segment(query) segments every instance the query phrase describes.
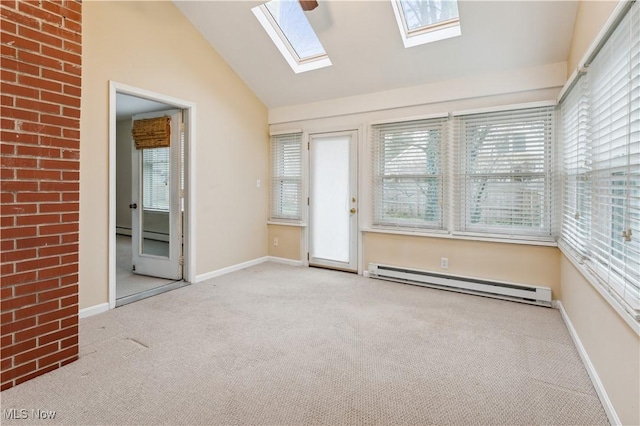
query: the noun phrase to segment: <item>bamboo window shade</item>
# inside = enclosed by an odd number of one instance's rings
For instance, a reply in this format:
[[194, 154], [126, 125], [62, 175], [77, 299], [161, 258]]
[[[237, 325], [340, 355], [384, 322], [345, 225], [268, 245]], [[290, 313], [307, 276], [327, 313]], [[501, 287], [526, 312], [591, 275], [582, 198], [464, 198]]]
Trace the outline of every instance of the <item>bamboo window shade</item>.
[[168, 116], [154, 118], [134, 120], [133, 124], [132, 133], [136, 149], [167, 147], [170, 147], [171, 131], [171, 118]]

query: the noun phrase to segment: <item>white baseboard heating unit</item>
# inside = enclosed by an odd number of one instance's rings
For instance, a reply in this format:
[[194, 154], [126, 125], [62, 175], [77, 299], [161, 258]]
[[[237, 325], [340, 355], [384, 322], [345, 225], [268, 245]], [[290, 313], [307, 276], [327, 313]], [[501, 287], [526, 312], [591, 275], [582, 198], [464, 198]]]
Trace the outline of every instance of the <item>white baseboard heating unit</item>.
[[547, 287], [532, 286], [448, 275], [412, 269], [370, 263], [368, 268], [369, 276], [374, 278], [458, 292], [502, 299], [544, 306], [551, 307], [551, 289]]

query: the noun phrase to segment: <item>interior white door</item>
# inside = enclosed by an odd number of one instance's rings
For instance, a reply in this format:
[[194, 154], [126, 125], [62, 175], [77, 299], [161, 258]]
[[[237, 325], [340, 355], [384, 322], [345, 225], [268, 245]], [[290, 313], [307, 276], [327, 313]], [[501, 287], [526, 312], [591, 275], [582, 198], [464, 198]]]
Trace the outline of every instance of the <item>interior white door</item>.
[[171, 117], [171, 138], [169, 147], [137, 149], [132, 142], [132, 200], [130, 206], [132, 214], [132, 255], [133, 273], [176, 280], [182, 279], [182, 271], [181, 258], [182, 254], [181, 187], [181, 139], [180, 134], [181, 110], [170, 110], [136, 115], [133, 120], [152, 118], [167, 116]]
[[357, 131], [347, 132], [316, 134], [310, 135], [309, 148], [310, 183], [309, 194], [309, 265], [320, 266], [357, 272], [357, 152]]

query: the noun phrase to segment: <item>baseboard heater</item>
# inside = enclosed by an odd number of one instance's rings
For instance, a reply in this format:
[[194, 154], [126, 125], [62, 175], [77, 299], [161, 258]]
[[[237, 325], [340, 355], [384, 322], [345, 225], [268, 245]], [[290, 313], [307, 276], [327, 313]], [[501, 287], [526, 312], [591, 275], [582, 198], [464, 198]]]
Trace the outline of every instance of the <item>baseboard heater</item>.
[[493, 281], [441, 274], [418, 270], [370, 263], [368, 269], [370, 277], [380, 279], [464, 293], [496, 298], [544, 306], [551, 307], [551, 289], [547, 287], [532, 286], [502, 282]]

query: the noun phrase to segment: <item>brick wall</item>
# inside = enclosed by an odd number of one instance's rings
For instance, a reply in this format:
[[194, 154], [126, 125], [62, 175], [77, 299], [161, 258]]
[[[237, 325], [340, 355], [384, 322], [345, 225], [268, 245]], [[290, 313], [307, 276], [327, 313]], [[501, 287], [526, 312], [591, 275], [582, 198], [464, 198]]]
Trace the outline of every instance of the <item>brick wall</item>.
[[0, 4], [1, 20], [1, 222], [0, 229], [1, 251], [1, 386], [3, 390], [76, 360], [78, 356], [78, 231], [79, 209], [79, 145], [81, 78], [81, 2], [65, 0], [51, 1], [25, 1], [1, 0]]

